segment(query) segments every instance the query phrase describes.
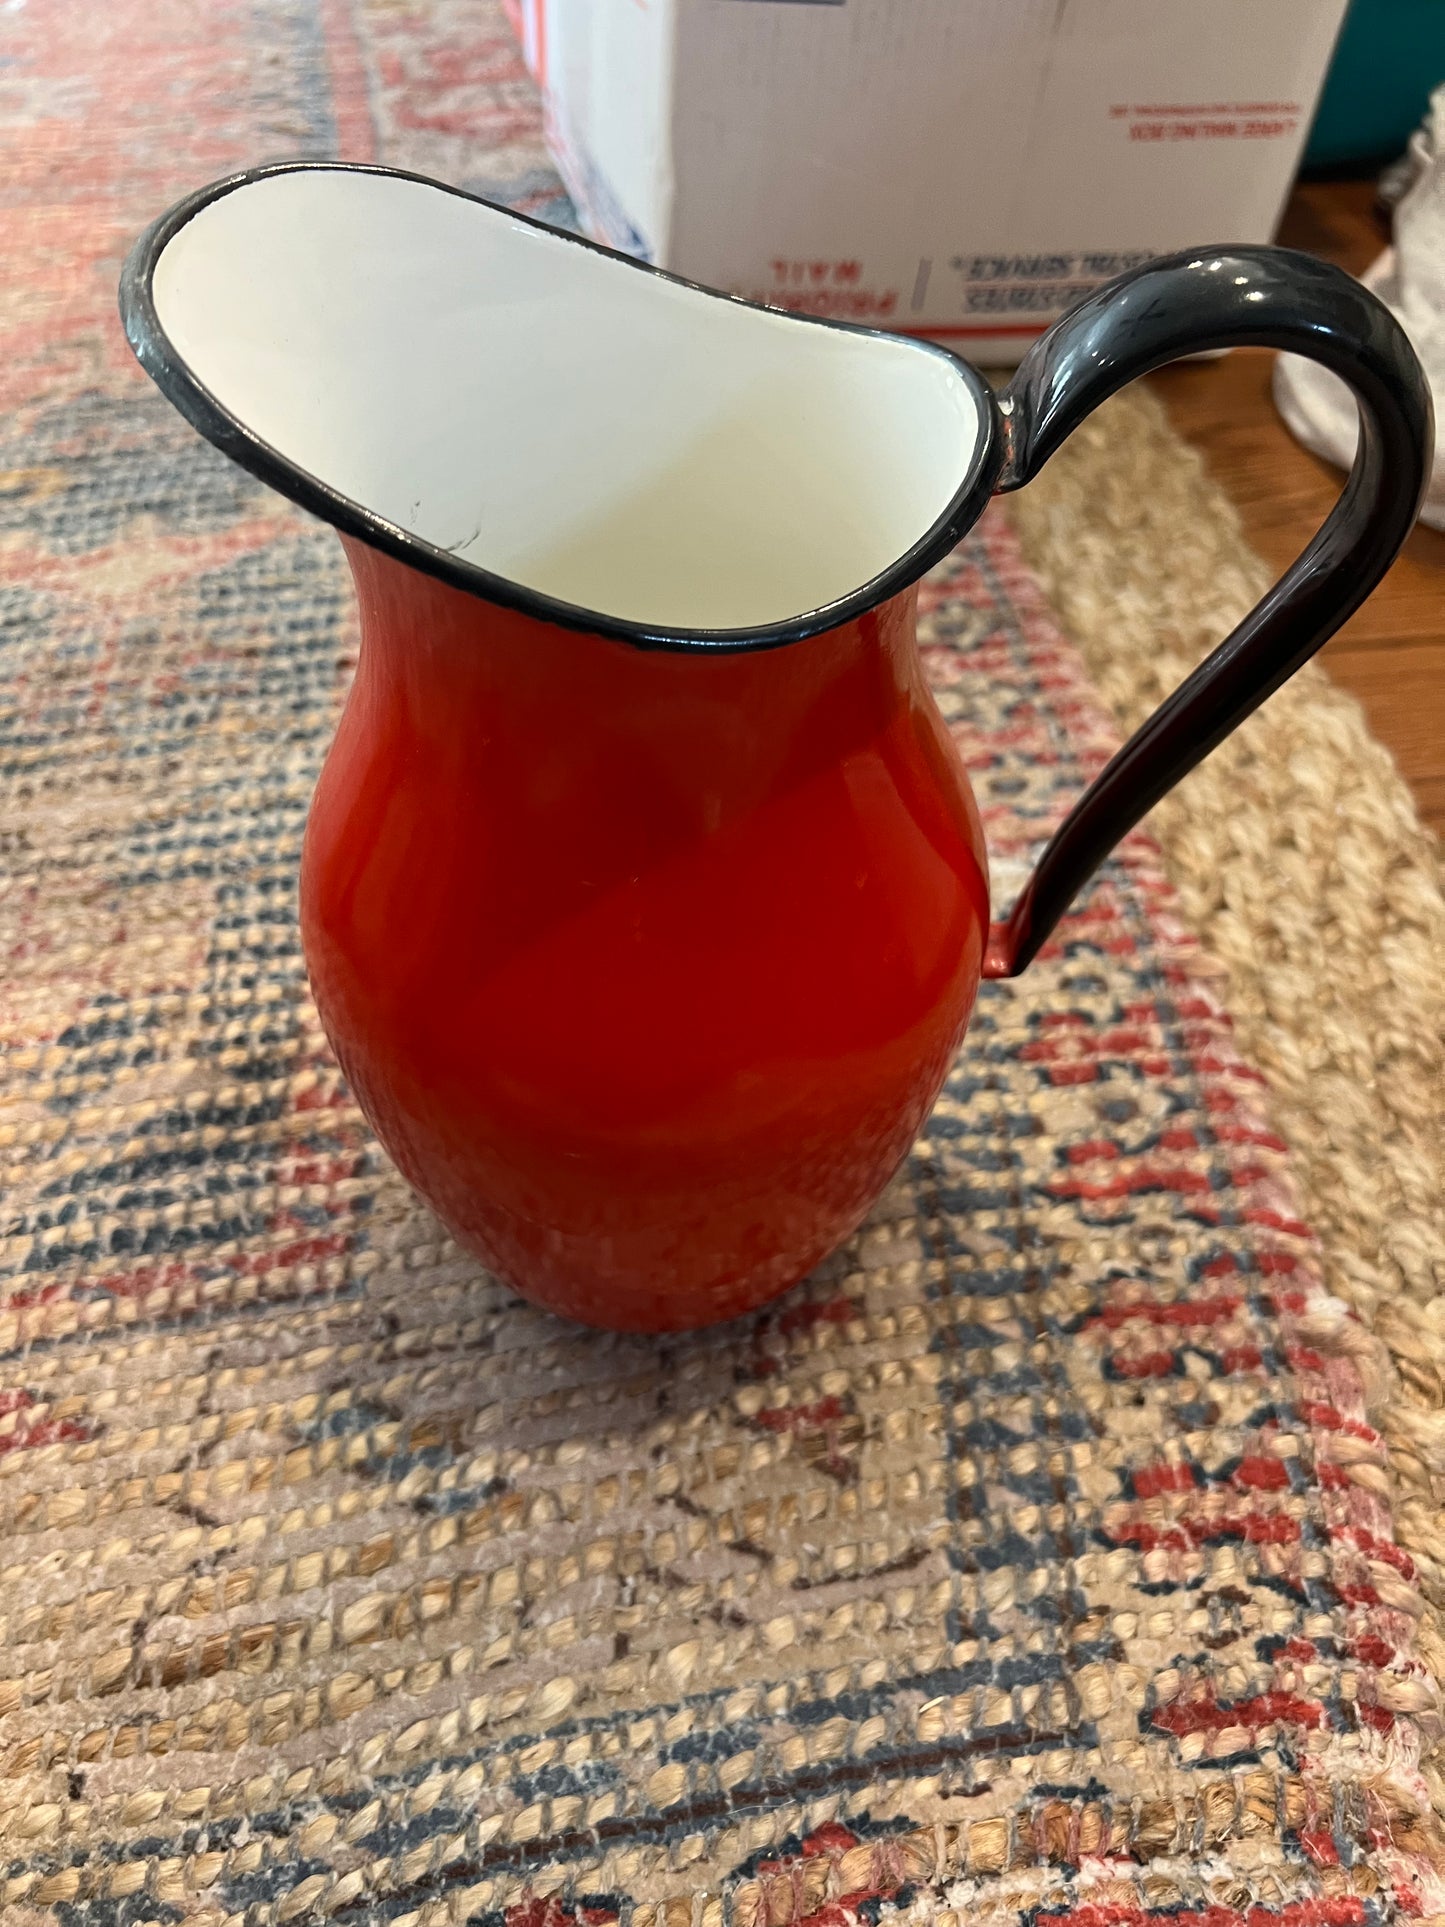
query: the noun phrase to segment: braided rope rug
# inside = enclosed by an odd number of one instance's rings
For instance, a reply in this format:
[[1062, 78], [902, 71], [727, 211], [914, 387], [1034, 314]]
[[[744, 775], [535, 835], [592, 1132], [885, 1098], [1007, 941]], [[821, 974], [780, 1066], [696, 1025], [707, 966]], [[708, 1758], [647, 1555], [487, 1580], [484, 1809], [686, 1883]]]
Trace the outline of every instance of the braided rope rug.
[[[173, 0], [9, 12], [2, 144], [11, 274], [0, 294], [0, 632], [5, 650], [0, 1132], [8, 1173], [0, 1295], [0, 1898], [5, 1924], [498, 1922], [499, 1927], [803, 1927], [897, 1918], [1082, 1927], [1365, 1927], [1445, 1912], [1445, 1845], [1428, 1800], [1436, 1689], [1416, 1644], [1433, 1558], [1418, 1510], [1436, 1469], [1424, 1380], [1390, 1388], [1358, 1317], [1389, 1291], [1433, 1334], [1420, 1111], [1394, 1124], [1403, 1233], [1373, 1244], [1328, 1200], [1322, 1245], [1301, 1220], [1300, 1184], [1331, 1168], [1327, 1127], [1277, 1062], [1309, 1056], [1298, 1011], [1261, 993], [1247, 944], [1206, 953], [1179, 916], [1200, 891], [1181, 817], [1163, 817], [1178, 897], [1153, 843], [1135, 836], [1024, 981], [990, 987], [929, 1132], [858, 1240], [780, 1307], [727, 1330], [658, 1343], [581, 1334], [521, 1307], [446, 1244], [374, 1147], [332, 1064], [307, 997], [293, 922], [298, 835], [355, 646], [349, 591], [336, 543], [198, 443], [132, 370], [111, 309], [118, 262], [139, 223], [195, 182], [280, 151], [386, 158], [554, 216], [567, 212], [539, 145], [536, 103], [494, 7], [481, 1], [265, 0], [200, 10]], [[1117, 733], [997, 512], [922, 591], [930, 672], [976, 778], [1002, 896]], [[1112, 695], [1125, 702], [1084, 589], [1106, 578], [1074, 466], [1023, 532]], [[1420, 1564], [1396, 1539], [1372, 1385], [1414, 1456], [1405, 1507]], [[1227, 986], [1273, 1079], [1278, 1136], [1220, 997]], [[1176, 453], [1146, 409], [1134, 439], [1165, 469]], [[1060, 529], [1082, 541], [1076, 576], [1058, 562]], [[1347, 869], [1330, 898], [1363, 922]], [[1365, 757], [1359, 793], [1388, 783]]]

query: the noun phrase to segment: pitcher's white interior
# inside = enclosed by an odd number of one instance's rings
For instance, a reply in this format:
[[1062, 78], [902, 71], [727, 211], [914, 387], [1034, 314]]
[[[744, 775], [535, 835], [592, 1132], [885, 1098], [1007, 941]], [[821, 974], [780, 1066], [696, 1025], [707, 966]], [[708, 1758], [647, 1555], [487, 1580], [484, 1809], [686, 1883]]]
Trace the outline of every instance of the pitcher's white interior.
[[204, 205], [164, 246], [153, 275], [154, 308], [175, 352], [226, 409], [288, 462], [384, 520], [514, 583], [621, 621], [683, 630], [756, 628], [801, 617], [869, 584], [934, 527], [964, 483], [983, 430], [973, 392], [949, 360], [911, 342], [808, 325], [680, 286], [432, 185], [378, 174], [324, 169], [261, 176]]

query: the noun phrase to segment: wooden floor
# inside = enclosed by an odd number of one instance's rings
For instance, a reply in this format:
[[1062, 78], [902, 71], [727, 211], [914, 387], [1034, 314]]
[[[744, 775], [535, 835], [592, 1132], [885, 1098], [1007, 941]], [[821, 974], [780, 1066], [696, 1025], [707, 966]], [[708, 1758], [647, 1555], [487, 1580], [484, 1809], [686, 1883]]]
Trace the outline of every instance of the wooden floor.
[[[1324, 651], [1321, 659], [1338, 682], [1355, 693], [1365, 706], [1374, 732], [1393, 752], [1428, 824], [1445, 837], [1445, 535], [1419, 527], [1384, 584]], [[1201, 450], [1212, 472], [1232, 495], [1257, 551], [1281, 569], [1297, 554], [1337, 498], [1342, 477], [1300, 449], [1279, 419], [1269, 393], [1272, 356], [1262, 351], [1239, 351], [1219, 361], [1177, 366], [1152, 378], [1178, 428]], [[1279, 237], [1283, 243], [1315, 252], [1358, 274], [1381, 250], [1388, 236], [1375, 214], [1373, 182], [1302, 184], [1293, 198]]]

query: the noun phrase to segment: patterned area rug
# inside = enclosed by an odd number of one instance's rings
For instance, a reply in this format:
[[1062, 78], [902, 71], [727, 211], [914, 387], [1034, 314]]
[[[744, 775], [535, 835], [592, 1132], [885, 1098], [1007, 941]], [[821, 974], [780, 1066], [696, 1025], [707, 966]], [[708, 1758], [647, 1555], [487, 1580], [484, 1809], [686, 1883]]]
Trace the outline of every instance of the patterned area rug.
[[[1271, 1116], [1290, 1146], [1292, 1171], [1319, 1241], [1324, 1280], [1383, 1344], [1374, 1361], [1373, 1415], [1387, 1441], [1395, 1532], [1415, 1563], [1424, 1610], [1415, 1644], [1437, 1681], [1445, 1677], [1445, 935], [1445, 865], [1388, 753], [1372, 738], [1358, 703], [1311, 664], [1169, 796], [1150, 819], [1186, 921], [1224, 972], [1226, 999], [1244, 1054], [1267, 1075]], [[1137, 385], [1091, 418], [1011, 508], [1028, 556], [1122, 727], [1132, 730], [1266, 590], [1270, 573], [1242, 540], [1237, 513], [1170, 429], [1156, 395]], [[1436, 1720], [1424, 1768], [1436, 1813], [1445, 1817], [1445, 1743]]]
[[[132, 367], [113, 316], [114, 278], [135, 229], [186, 187], [260, 157], [337, 152], [417, 167], [557, 219], [567, 212], [540, 146], [536, 102], [492, 0], [259, 0], [209, 8], [72, 1], [6, 12], [0, 78], [8, 250], [0, 373], [0, 633], [5, 651], [0, 1133], [8, 1168], [0, 1296], [0, 1898], [7, 1927], [324, 1921], [536, 1927], [846, 1927], [891, 1919], [1062, 1927], [1368, 1927], [1445, 1912], [1445, 1857], [1419, 1765], [1436, 1693], [1412, 1646], [1418, 1577], [1391, 1529], [1382, 1441], [1365, 1412], [1365, 1332], [1325, 1289], [1291, 1169], [1220, 1001], [1220, 975], [1180, 926], [1155, 847], [1134, 837], [1023, 982], [990, 986], [930, 1129], [864, 1233], [805, 1288], [746, 1324], [665, 1343], [583, 1334], [523, 1308], [448, 1245], [375, 1149], [334, 1068], [307, 997], [293, 918], [298, 837], [355, 647], [349, 590], [337, 543], [192, 438]], [[1116, 733], [996, 514], [923, 588], [928, 665], [985, 807], [1001, 898]]]

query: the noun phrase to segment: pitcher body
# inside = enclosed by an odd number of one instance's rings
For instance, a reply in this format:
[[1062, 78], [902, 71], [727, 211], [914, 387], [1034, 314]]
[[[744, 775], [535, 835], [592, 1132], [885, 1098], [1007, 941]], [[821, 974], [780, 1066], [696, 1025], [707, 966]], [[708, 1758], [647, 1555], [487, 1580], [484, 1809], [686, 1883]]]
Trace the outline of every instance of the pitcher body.
[[362, 615], [361, 665], [313, 803], [302, 868], [302, 927], [314, 995], [344, 1070], [388, 1151], [460, 1242], [538, 1303], [595, 1324], [661, 1331], [746, 1311], [804, 1275], [857, 1225], [909, 1148], [937, 1093], [973, 1006], [988, 919], [982, 836], [966, 777], [921, 677], [914, 640], [914, 592], [786, 650], [707, 657], [633, 650], [493, 607], [349, 541]]

